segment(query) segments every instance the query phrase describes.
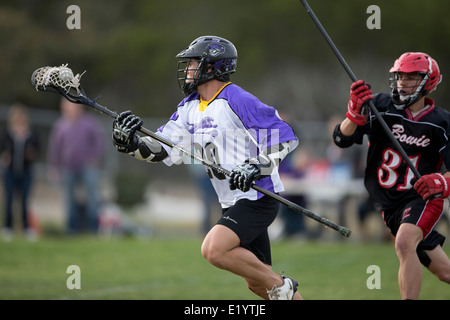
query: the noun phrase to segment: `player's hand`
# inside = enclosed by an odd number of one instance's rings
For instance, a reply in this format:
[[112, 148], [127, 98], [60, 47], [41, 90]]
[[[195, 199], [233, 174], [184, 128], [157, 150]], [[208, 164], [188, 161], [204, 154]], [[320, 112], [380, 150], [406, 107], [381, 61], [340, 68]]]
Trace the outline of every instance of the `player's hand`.
[[367, 121], [367, 116], [362, 113], [363, 105], [369, 102], [373, 98], [373, 94], [370, 89], [370, 85], [363, 82], [363, 80], [358, 80], [351, 85], [350, 95], [350, 99], [348, 105], [348, 111], [346, 115], [348, 119], [359, 126], [365, 125]]
[[419, 193], [424, 200], [436, 197], [447, 198], [450, 194], [450, 190], [449, 186], [450, 182], [450, 178], [445, 178], [442, 174], [438, 173], [433, 173], [431, 174], [425, 175], [416, 181], [413, 186], [415, 190]]
[[113, 122], [113, 132], [112, 137], [113, 143], [117, 150], [121, 152], [127, 153], [135, 151], [138, 147], [139, 139], [136, 134], [136, 131], [142, 127], [143, 122], [140, 118], [136, 116], [130, 111], [123, 111]]
[[249, 191], [251, 186], [253, 182], [261, 178], [261, 172], [256, 164], [245, 163], [238, 166], [232, 170], [229, 182], [229, 186], [231, 190], [239, 189], [244, 192]]

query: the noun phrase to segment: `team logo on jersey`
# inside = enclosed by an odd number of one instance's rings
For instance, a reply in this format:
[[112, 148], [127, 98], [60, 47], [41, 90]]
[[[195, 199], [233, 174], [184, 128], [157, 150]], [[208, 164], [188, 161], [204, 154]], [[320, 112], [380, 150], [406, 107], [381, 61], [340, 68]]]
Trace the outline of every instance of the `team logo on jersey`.
[[209, 134], [213, 136], [213, 137], [217, 136], [218, 133], [216, 129], [217, 125], [214, 124], [214, 120], [213, 118], [208, 116], [208, 117], [203, 118], [200, 122], [192, 124], [188, 123], [189, 128], [188, 129], [189, 133], [193, 134], [197, 133], [204, 134]]
[[213, 43], [209, 45], [209, 55], [213, 57], [216, 57], [221, 54], [225, 53], [225, 46], [222, 45], [217, 43]]

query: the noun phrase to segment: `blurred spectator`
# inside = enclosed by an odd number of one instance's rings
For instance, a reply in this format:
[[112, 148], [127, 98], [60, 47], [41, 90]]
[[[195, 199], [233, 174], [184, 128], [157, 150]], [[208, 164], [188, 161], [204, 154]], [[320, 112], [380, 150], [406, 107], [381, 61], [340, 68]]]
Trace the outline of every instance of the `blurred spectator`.
[[194, 183], [197, 187], [201, 194], [202, 204], [203, 205], [202, 222], [201, 230], [203, 234], [207, 234], [216, 221], [212, 222], [213, 214], [215, 211], [219, 212], [217, 219], [219, 219], [220, 215], [220, 207], [217, 203], [218, 199], [209, 177], [203, 165], [199, 164], [189, 164], [188, 167]]
[[[286, 158], [279, 164], [279, 172], [282, 179], [288, 178], [297, 179], [303, 179], [309, 162], [309, 152], [301, 147], [298, 148], [286, 156]], [[283, 230], [282, 236], [287, 237], [308, 237], [306, 228], [305, 227], [304, 215], [284, 205], [280, 207], [280, 217], [283, 222]], [[307, 208], [307, 200], [305, 195], [296, 193], [294, 195], [286, 191], [281, 195], [288, 200], [293, 202], [302, 207]]]
[[361, 241], [364, 242], [379, 240], [388, 242], [391, 241], [392, 237], [388, 229], [382, 227], [385, 227], [381, 219], [376, 219], [375, 223], [381, 225], [381, 234], [380, 239], [378, 239], [371, 234], [369, 222], [369, 216], [374, 215], [379, 216], [379, 213], [374, 207], [368, 193], [363, 198], [359, 199], [358, 210], [358, 222], [359, 232], [361, 236]]
[[[331, 139], [330, 144], [327, 149], [327, 158], [332, 165], [336, 168], [339, 166], [348, 166], [350, 170], [345, 176], [354, 179], [361, 179], [361, 183], [364, 176], [365, 164], [368, 146], [368, 144], [358, 145], [350, 149], [344, 149], [337, 147]], [[368, 222], [368, 217], [372, 214], [376, 214], [377, 213], [370, 200], [368, 192], [364, 189], [364, 190], [357, 200], [357, 216], [359, 232], [362, 240], [364, 242], [370, 241], [370, 232]], [[343, 225], [347, 225], [347, 218], [345, 214], [347, 202], [350, 198], [350, 196], [345, 196], [339, 204], [338, 208], [339, 214], [339, 224]], [[332, 137], [335, 126], [341, 122], [342, 122], [343, 118], [339, 116], [332, 116], [328, 123], [328, 136]], [[383, 239], [389, 240], [389, 234], [385, 232]]]
[[[358, 162], [360, 162], [360, 155], [359, 150], [356, 149], [351, 152], [343, 152], [343, 150], [335, 145], [332, 139], [332, 134], [335, 126], [342, 121], [342, 117], [334, 115], [328, 120], [327, 126], [329, 141], [326, 151], [326, 158], [330, 168], [330, 183], [333, 183], [339, 186], [344, 186], [350, 182], [355, 176]], [[338, 224], [343, 225], [347, 225], [347, 218], [345, 214], [346, 210], [346, 205], [350, 198], [350, 194], [346, 194], [341, 197], [337, 204], [338, 218]]]
[[[99, 187], [100, 175], [99, 166], [104, 150], [105, 137], [100, 123], [92, 116], [84, 112], [83, 106], [61, 99], [61, 107], [62, 117], [54, 124], [49, 139], [48, 161], [50, 166], [50, 179], [54, 181], [61, 181], [64, 186], [66, 211], [67, 215], [67, 233], [72, 234], [79, 233], [85, 226], [83, 221], [87, 219], [87, 228], [89, 232], [96, 233], [98, 229], [98, 220], [100, 204], [100, 192]], [[85, 192], [80, 195], [80, 190]]]
[[15, 197], [19, 197], [21, 204], [21, 213], [22, 225], [28, 240], [35, 240], [36, 234], [29, 223], [29, 197], [33, 181], [33, 170], [32, 166], [38, 155], [39, 151], [39, 141], [36, 133], [30, 126], [27, 109], [25, 105], [17, 103], [11, 106], [9, 110], [7, 127], [2, 132], [0, 138], [0, 160], [1, 168], [3, 172], [5, 196], [5, 223], [3, 231], [4, 240], [11, 241], [13, 233], [13, 206]]

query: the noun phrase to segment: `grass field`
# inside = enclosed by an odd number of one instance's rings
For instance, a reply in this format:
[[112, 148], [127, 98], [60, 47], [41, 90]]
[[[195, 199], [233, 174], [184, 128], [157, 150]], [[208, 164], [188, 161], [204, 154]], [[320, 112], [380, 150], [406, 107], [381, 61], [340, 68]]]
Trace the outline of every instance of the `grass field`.
[[[214, 299], [245, 300], [257, 298], [247, 289], [243, 280], [225, 271], [214, 268], [202, 258], [200, 252], [201, 238], [169, 239], [154, 238], [144, 239], [128, 238], [107, 240], [85, 236], [77, 238], [54, 237], [41, 239], [31, 243], [19, 238], [11, 242], [0, 242], [0, 299], [67, 299], [71, 300], [126, 299], [137, 299], [209, 300]], [[344, 240], [335, 242], [306, 242], [286, 241], [273, 243], [274, 271], [283, 271], [300, 282], [300, 291], [305, 299], [324, 300], [342, 299], [347, 300], [399, 299], [397, 280], [398, 262], [392, 244], [363, 244], [349, 243]], [[424, 269], [421, 299], [450, 299], [450, 287], [435, 278]], [[69, 265], [78, 265], [81, 271], [81, 289], [67, 289], [66, 282], [70, 274], [66, 272]], [[366, 283], [369, 276], [366, 269], [371, 265], [378, 265], [381, 271], [381, 289], [368, 289]], [[448, 245], [445, 250], [449, 253]]]

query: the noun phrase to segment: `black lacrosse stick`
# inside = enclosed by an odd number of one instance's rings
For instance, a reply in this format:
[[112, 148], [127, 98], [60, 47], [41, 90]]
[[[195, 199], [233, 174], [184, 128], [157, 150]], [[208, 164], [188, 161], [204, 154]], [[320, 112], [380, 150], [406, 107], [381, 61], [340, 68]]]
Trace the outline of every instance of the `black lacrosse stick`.
[[[36, 70], [32, 73], [31, 81], [36, 90], [40, 91], [58, 93], [71, 102], [90, 106], [99, 111], [113, 118], [117, 118], [118, 114], [105, 107], [102, 106], [95, 101], [99, 98], [92, 100], [88, 98], [80, 84], [80, 79], [82, 75], [73, 75], [72, 70], [68, 68], [67, 64], [59, 67], [43, 67]], [[346, 237], [350, 236], [351, 232], [348, 228], [336, 224], [331, 221], [312, 212], [278, 195], [255, 184], [251, 184], [251, 188], [274, 199], [287, 206], [293, 210], [303, 214], [324, 225], [338, 232]], [[194, 154], [180, 146], [149, 130], [142, 126], [138, 131], [158, 141], [163, 144], [179, 151], [183, 154], [219, 173], [229, 177], [231, 176], [231, 172], [225, 169], [219, 165]]]

